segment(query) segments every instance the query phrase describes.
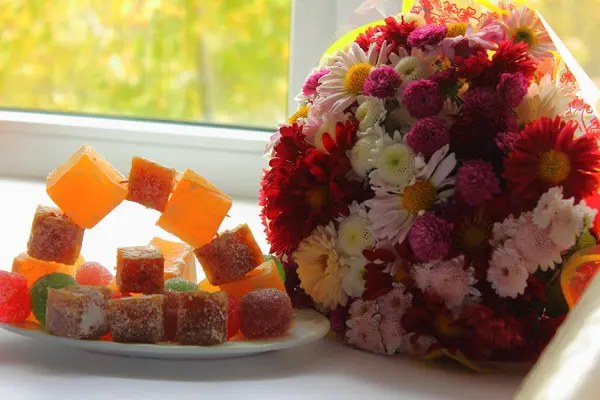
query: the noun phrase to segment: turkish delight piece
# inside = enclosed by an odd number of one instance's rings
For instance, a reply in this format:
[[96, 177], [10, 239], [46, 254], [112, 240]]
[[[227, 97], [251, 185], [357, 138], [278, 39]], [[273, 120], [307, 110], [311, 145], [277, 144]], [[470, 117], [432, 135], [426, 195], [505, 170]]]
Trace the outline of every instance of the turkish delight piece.
[[91, 147], [85, 145], [80, 148], [61, 166], [48, 175], [46, 182], [47, 193], [56, 204], [80, 226], [88, 229], [92, 228], [126, 198], [128, 192], [125, 178]]
[[138, 157], [133, 157], [129, 175], [127, 200], [136, 202], [148, 208], [151, 208], [163, 212], [165, 208], [170, 195], [173, 190], [176, 181], [177, 171], [154, 162]]
[[119, 248], [117, 251], [117, 268], [116, 279], [118, 288], [120, 292], [138, 293], [159, 293], [164, 287], [164, 258], [161, 253], [160, 249], [152, 245], [146, 246], [136, 246]]
[[69, 275], [61, 273], [51, 273], [40, 278], [34, 283], [30, 289], [30, 296], [33, 316], [34, 315], [36, 320], [44, 326], [46, 322], [46, 313], [47, 307], [48, 291], [50, 288], [55, 289], [62, 289], [71, 286], [76, 286], [77, 283], [73, 277]]
[[221, 292], [211, 293], [199, 291], [200, 292], [190, 292], [182, 294], [179, 300], [179, 305], [177, 317], [177, 324], [176, 341], [181, 344], [209, 346], [224, 343], [227, 339], [228, 303], [227, 298], [227, 294]]
[[184, 243], [170, 241], [157, 237], [156, 237], [151, 240], [150, 244], [154, 245], [160, 249], [165, 260], [164, 277], [165, 281], [166, 281], [172, 278], [180, 277], [193, 282], [197, 282], [196, 265], [196, 261], [192, 247]]
[[195, 254], [201, 265], [209, 282], [213, 285], [219, 285], [238, 280], [264, 262], [264, 257], [247, 224], [244, 224], [231, 231], [225, 231], [208, 244], [195, 250]]
[[46, 329], [52, 335], [84, 340], [97, 339], [109, 333], [109, 325], [106, 310], [106, 303], [111, 297], [112, 292], [108, 287], [86, 286], [72, 286], [62, 289], [49, 288], [46, 309]]
[[110, 300], [107, 303], [107, 312], [112, 338], [115, 342], [134, 343], [157, 343], [164, 340], [164, 322], [166, 298], [163, 294], [155, 294], [132, 297], [127, 297]]
[[58, 208], [39, 205], [36, 210], [32, 224], [29, 240], [27, 246], [27, 252], [29, 256], [42, 261], [49, 261], [64, 264], [75, 264], [80, 254], [84, 235], [84, 229]]
[[273, 338], [282, 336], [286, 333], [291, 325], [292, 319], [292, 306], [290, 298], [287, 294], [276, 289], [269, 288], [265, 289], [257, 289], [242, 296], [239, 307], [240, 321], [240, 329], [245, 338], [254, 339]]
[[222, 192], [218, 188], [198, 174], [188, 169], [183, 174], [176, 186], [161, 216], [157, 222], [158, 226], [195, 248], [201, 247], [212, 240], [232, 205], [232, 199]]
[[227, 293], [230, 297], [234, 298], [239, 302], [243, 295], [256, 289], [271, 288], [277, 289], [285, 293], [286, 291], [285, 286], [274, 260], [268, 260], [253, 270], [247, 273], [245, 276], [238, 280], [220, 285], [219, 288], [222, 291]]
[[22, 275], [26, 278], [28, 287], [31, 287], [40, 277], [53, 273], [61, 273], [75, 277], [78, 267], [84, 264], [84, 258], [80, 255], [75, 263], [71, 265], [39, 260], [29, 256], [27, 252], [23, 252], [13, 259], [12, 272], [18, 273]]

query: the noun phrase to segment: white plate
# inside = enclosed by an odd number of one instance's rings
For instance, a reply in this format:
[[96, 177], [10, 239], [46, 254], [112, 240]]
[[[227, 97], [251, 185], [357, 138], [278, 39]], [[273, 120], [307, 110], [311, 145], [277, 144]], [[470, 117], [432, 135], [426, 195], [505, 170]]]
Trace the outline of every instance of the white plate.
[[295, 347], [319, 340], [327, 334], [330, 328], [329, 320], [314, 310], [304, 309], [306, 310], [294, 310], [292, 327], [286, 336], [275, 340], [253, 341], [230, 341], [221, 345], [204, 347], [196, 346], [185, 346], [174, 344], [127, 344], [104, 341], [93, 341], [77, 340], [53, 336], [48, 334], [36, 324], [0, 324], [0, 328], [23, 336], [56, 344], [69, 346], [92, 352], [132, 357], [171, 359], [204, 359], [227, 358], [244, 356]]

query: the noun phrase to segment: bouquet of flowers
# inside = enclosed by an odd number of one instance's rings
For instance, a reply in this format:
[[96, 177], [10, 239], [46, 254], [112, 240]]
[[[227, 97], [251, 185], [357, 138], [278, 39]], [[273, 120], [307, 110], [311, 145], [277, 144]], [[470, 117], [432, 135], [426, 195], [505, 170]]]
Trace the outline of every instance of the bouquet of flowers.
[[281, 259], [286, 269], [286, 287], [297, 307], [314, 307], [330, 317], [334, 331], [355, 347], [381, 354], [404, 353], [425, 358], [443, 354], [468, 361], [535, 361], [569, 311], [560, 289], [560, 273], [565, 262], [574, 251], [597, 244], [593, 227], [597, 212], [584, 199], [598, 195], [600, 158], [597, 136], [600, 128], [590, 106], [581, 99], [578, 83], [555, 49], [555, 42], [539, 13], [504, 2], [492, 7], [460, 7], [445, 1], [423, 0], [409, 12], [390, 16], [361, 30], [349, 43], [340, 43], [308, 77], [297, 99], [301, 107], [278, 129], [267, 149], [270, 162], [263, 179], [260, 200], [262, 216], [272, 253]]

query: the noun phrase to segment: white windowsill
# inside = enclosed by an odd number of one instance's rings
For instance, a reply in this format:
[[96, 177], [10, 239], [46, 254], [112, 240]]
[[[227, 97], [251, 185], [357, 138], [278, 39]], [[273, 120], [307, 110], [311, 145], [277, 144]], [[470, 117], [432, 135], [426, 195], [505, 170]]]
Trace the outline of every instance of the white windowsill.
[[82, 144], [89, 144], [98, 150], [105, 158], [125, 175], [129, 172], [131, 156], [138, 155], [180, 170], [191, 168], [204, 176], [230, 195], [235, 197], [256, 198], [263, 169], [268, 165], [262, 154], [272, 132], [176, 123], [117, 119], [95, 117], [9, 111], [0, 111], [0, 176], [17, 178], [44, 179], [48, 173], [61, 164]]

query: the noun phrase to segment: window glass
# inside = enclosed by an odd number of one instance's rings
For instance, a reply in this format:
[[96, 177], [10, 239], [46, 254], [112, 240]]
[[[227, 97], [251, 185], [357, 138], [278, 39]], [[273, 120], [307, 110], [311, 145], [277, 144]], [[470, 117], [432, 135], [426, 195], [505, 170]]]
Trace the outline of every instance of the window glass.
[[54, 1], [32, 0], [1, 0], [0, 8], [0, 107], [147, 118], [264, 127], [272, 126], [285, 118], [288, 82], [289, 35], [291, 0], [74, 0]]

